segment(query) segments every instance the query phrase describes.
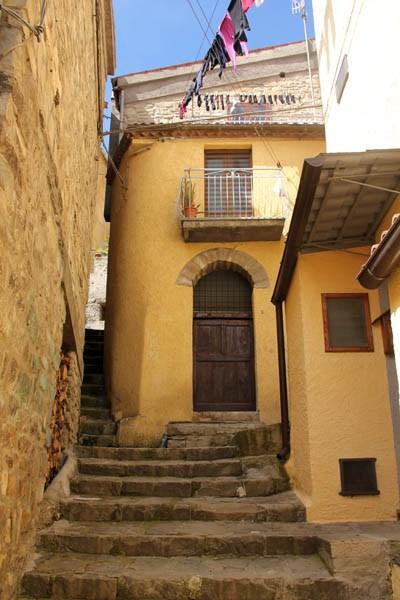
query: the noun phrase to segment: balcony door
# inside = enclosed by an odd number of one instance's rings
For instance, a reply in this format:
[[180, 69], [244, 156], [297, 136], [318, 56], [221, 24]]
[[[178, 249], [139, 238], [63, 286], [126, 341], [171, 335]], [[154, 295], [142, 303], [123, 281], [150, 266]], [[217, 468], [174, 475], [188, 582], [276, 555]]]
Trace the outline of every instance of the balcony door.
[[205, 213], [207, 217], [224, 218], [252, 217], [253, 209], [252, 197], [253, 193], [253, 183], [251, 150], [206, 150], [205, 155], [205, 174]]
[[254, 352], [252, 306], [252, 286], [240, 273], [224, 269], [211, 272], [200, 280], [194, 289], [193, 354], [194, 396], [194, 411], [252, 411], [256, 409], [255, 394]]

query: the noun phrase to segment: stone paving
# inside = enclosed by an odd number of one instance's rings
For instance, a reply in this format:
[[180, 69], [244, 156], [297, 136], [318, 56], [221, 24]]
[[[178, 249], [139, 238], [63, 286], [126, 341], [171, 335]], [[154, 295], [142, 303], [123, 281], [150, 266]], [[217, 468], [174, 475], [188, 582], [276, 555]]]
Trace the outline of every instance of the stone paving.
[[[400, 528], [398, 523], [354, 523], [321, 525], [306, 523], [304, 507], [290, 488], [286, 473], [275, 457], [279, 441], [276, 428], [257, 423], [171, 423], [168, 427], [171, 448], [116, 448], [115, 427], [102, 391], [100, 374], [93, 371], [85, 376], [82, 399], [81, 444], [77, 449], [78, 472], [71, 486], [73, 494], [61, 503], [59, 520], [39, 534], [36, 553], [23, 578], [20, 599], [123, 600], [392, 600], [390, 563], [400, 552]], [[98, 340], [92, 344], [89, 357], [99, 353], [101, 344]]]

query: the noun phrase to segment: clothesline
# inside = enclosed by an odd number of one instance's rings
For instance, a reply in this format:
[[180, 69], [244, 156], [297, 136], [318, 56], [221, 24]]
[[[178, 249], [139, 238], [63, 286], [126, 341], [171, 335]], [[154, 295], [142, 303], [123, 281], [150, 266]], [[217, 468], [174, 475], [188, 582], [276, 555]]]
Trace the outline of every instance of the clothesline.
[[231, 0], [226, 13], [221, 23], [217, 33], [205, 57], [201, 68], [189, 87], [179, 106], [179, 115], [182, 120], [194, 95], [198, 96], [203, 84], [203, 80], [208, 71], [212, 70], [219, 65], [219, 76], [221, 78], [227, 63], [232, 62], [234, 70], [236, 72], [236, 56], [248, 55], [248, 51], [246, 31], [250, 31], [250, 25], [246, 14], [253, 5], [260, 6], [264, 0]]

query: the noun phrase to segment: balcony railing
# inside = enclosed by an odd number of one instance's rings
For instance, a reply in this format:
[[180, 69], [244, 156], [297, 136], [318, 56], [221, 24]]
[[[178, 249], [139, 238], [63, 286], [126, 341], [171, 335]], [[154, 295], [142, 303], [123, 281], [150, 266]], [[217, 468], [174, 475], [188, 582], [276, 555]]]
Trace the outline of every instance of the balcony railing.
[[262, 220], [286, 219], [288, 212], [288, 199], [286, 179], [282, 171], [277, 168], [257, 167], [255, 168], [231, 169], [195, 169], [185, 170], [180, 186], [178, 198], [178, 211], [180, 220], [192, 219], [213, 220], [250, 220], [258, 219]]

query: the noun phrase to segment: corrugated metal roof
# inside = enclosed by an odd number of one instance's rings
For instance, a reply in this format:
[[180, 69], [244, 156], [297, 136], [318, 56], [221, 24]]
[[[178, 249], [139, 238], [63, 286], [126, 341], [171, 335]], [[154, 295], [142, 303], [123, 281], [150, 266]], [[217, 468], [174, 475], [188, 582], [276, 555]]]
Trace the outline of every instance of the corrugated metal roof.
[[382, 219], [396, 197], [396, 190], [400, 195], [400, 149], [394, 150], [375, 150], [353, 153], [321, 154], [314, 162], [321, 169], [318, 183], [315, 190], [310, 211], [303, 236], [300, 251], [304, 252], [320, 250], [361, 246], [373, 243], [375, 233]]

